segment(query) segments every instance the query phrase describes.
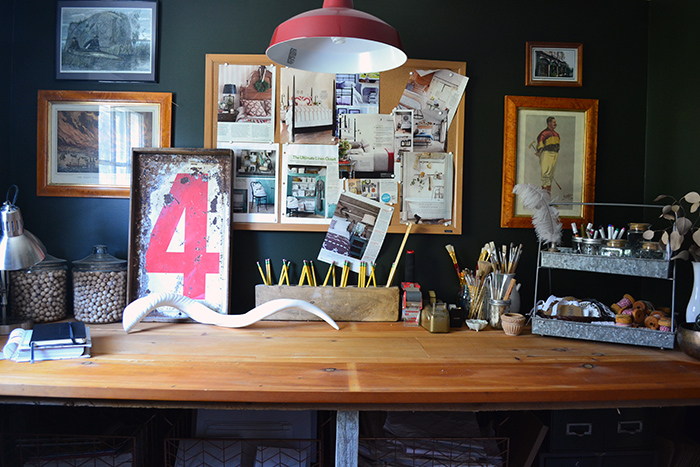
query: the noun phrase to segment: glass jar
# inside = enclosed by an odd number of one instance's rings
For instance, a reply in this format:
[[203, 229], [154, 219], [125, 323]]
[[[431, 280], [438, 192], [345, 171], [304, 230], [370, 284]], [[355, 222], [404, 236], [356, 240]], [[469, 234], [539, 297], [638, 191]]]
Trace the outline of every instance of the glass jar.
[[577, 236], [573, 236], [572, 239], [572, 252], [575, 253], [581, 253], [581, 246], [583, 238]]
[[121, 260], [109, 254], [106, 246], [102, 245], [93, 246], [92, 254], [80, 260], [73, 262], [74, 315], [77, 320], [89, 323], [108, 323], [120, 321], [126, 304], [126, 260]]
[[641, 252], [641, 247], [644, 240], [643, 236], [644, 232], [648, 230], [652, 226], [648, 223], [630, 223], [628, 226], [627, 236], [628, 246], [630, 250], [631, 255], [635, 257], [639, 257]]
[[641, 247], [640, 257], [646, 259], [657, 259], [664, 260], [666, 256], [664, 250], [662, 246], [659, 242], [648, 242], [644, 241], [646, 242], [642, 242]]
[[68, 274], [67, 261], [47, 254], [44, 260], [29, 268], [10, 272], [10, 305], [15, 316], [38, 323], [55, 321], [65, 319], [67, 312], [67, 278]]
[[582, 238], [579, 246], [581, 254], [595, 255], [599, 254], [602, 244], [602, 239], [598, 238]]
[[605, 245], [601, 246], [600, 253], [601, 256], [616, 257], [623, 257], [630, 256], [630, 251], [628, 247], [628, 241], [621, 239], [614, 239], [612, 240], [608, 240]]

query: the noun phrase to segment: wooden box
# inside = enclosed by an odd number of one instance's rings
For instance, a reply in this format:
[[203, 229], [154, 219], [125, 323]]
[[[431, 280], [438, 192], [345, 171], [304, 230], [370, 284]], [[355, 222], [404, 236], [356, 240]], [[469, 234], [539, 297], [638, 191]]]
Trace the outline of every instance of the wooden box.
[[[388, 322], [397, 321], [399, 317], [399, 287], [323, 287], [301, 286], [274, 286], [257, 285], [255, 290], [256, 306], [280, 298], [304, 300], [320, 308], [336, 321], [371, 321]], [[274, 320], [320, 320], [315, 316], [302, 310], [291, 308], [276, 313], [267, 319]]]

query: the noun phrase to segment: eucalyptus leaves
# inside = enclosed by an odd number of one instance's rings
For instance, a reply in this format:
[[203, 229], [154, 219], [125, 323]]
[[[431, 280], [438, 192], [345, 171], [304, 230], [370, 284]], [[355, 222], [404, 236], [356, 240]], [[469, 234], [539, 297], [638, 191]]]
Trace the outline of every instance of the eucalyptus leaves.
[[[671, 249], [675, 254], [671, 259], [680, 259], [696, 261], [700, 261], [700, 231], [696, 225], [698, 221], [697, 217], [693, 222], [686, 215], [684, 204], [689, 205], [689, 213], [692, 214], [697, 212], [700, 207], [700, 195], [693, 190], [677, 200], [671, 196], [667, 195], [658, 195], [654, 201], [658, 201], [669, 198], [673, 201], [671, 204], [663, 205], [661, 217], [670, 221], [673, 223], [673, 228], [669, 234], [668, 229], [663, 231], [660, 241], [664, 246], [669, 245]], [[645, 240], [652, 240], [656, 232], [649, 230], [644, 233]], [[690, 244], [687, 250], [682, 249], [685, 242], [686, 236], [690, 236], [691, 240]]]

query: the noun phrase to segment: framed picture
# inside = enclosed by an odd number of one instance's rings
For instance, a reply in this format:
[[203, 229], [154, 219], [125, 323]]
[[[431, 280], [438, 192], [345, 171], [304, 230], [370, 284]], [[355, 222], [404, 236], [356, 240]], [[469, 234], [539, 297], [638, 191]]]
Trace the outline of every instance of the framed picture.
[[157, 33], [157, 1], [98, 1], [57, 1], [56, 56], [56, 79], [114, 81], [139, 81], [152, 82], [156, 80]]
[[531, 213], [527, 211], [513, 191], [515, 184], [530, 184], [543, 187], [551, 193], [552, 198], [562, 202], [558, 207], [564, 228], [570, 228], [572, 222], [587, 223], [593, 221], [593, 206], [582, 204], [594, 202], [597, 135], [598, 100], [515, 96], [505, 96], [505, 107], [503, 177], [501, 215], [501, 227], [532, 227]]
[[37, 195], [44, 196], [129, 198], [132, 148], [151, 147], [169, 147], [171, 138], [172, 93], [73, 91], [39, 90], [38, 95], [37, 153]]
[[578, 87], [582, 86], [582, 43], [560, 43], [526, 42], [526, 86], [567, 86]]
[[[129, 302], [154, 292], [173, 293], [197, 300], [217, 312], [227, 314], [229, 309], [229, 280], [231, 268], [232, 182], [233, 155], [231, 149], [164, 149], [149, 148], [133, 150], [132, 179], [132, 190], [130, 202], [130, 230], [127, 283], [127, 298]], [[178, 312], [158, 309], [149, 314], [149, 320], [156, 321], [185, 317]]]

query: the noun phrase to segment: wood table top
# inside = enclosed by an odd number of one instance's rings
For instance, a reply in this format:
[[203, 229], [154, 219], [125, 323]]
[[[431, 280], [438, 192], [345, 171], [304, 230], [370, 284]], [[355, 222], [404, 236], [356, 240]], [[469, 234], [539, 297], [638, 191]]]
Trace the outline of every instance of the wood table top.
[[465, 328], [445, 334], [431, 333], [420, 327], [408, 327], [401, 323], [341, 322], [339, 332], [322, 322], [282, 322], [264, 321], [243, 329], [231, 329], [192, 323], [140, 323], [131, 334], [125, 334], [120, 323], [90, 326], [93, 340], [92, 358], [22, 363], [0, 360], [0, 398], [3, 402], [69, 400], [80, 403], [168, 405], [182, 407], [307, 407], [361, 410], [365, 408], [413, 410], [460, 409], [469, 410], [583, 407], [700, 405], [700, 362], [679, 351], [532, 335], [528, 330], [514, 338], [494, 329], [475, 332]]

